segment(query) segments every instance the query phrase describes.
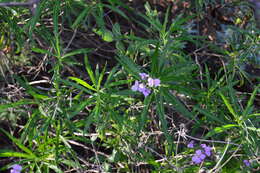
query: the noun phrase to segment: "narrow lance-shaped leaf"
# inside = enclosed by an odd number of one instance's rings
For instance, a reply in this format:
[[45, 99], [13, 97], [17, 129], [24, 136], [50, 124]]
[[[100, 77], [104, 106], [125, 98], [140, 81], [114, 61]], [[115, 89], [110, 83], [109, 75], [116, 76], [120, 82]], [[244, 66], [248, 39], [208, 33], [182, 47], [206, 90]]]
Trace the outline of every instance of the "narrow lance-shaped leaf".
[[242, 114], [243, 114], [243, 117], [250, 113], [249, 111], [251, 107], [253, 104], [254, 99], [258, 91], [260, 85], [256, 87], [251, 95], [249, 101], [248, 99], [247, 105], [245, 109]]
[[69, 77], [69, 79], [70, 79], [85, 87], [91, 90], [96, 91], [98, 91], [90, 85], [88, 83], [81, 79], [74, 77]]
[[139, 135], [141, 131], [144, 127], [147, 121], [147, 116], [149, 107], [151, 102], [151, 97], [152, 99], [151, 95], [147, 97], [146, 97], [144, 101], [144, 106], [143, 110], [139, 119], [139, 122], [137, 131], [137, 135]]
[[139, 75], [140, 71], [138, 65], [136, 65], [132, 59], [126, 56], [122, 55], [118, 56], [116, 58], [119, 62], [129, 73], [133, 75], [137, 78], [139, 78]]
[[86, 54], [84, 57], [85, 68], [92, 82], [95, 86], [97, 86], [97, 82], [95, 77], [94, 74], [93, 70], [92, 70], [88, 60], [88, 58]]
[[194, 119], [194, 117], [192, 113], [182, 104], [184, 103], [182, 103], [174, 96], [167, 90], [165, 89], [163, 89], [161, 90], [164, 96], [167, 101], [168, 102], [173, 104], [174, 105], [174, 109], [178, 110], [176, 111], [178, 112], [185, 116], [186, 116], [191, 119]]
[[35, 157], [29, 154], [19, 152], [11, 151], [4, 151], [0, 150], [0, 157], [12, 157], [23, 158], [30, 159], [34, 159]]
[[61, 57], [63, 59], [67, 57], [73, 56], [79, 54], [85, 54], [91, 51], [91, 49], [87, 48], [81, 48], [83, 49], [78, 49], [71, 52], [67, 53]]
[[16, 144], [19, 148], [30, 155], [31, 157], [36, 158], [36, 155], [28, 148], [22, 144], [19, 140], [20, 139], [17, 139], [9, 134], [9, 133], [4, 130], [5, 129], [0, 128], [0, 132], [1, 130], [8, 138], [12, 140], [12, 142]]
[[168, 131], [168, 127], [166, 118], [163, 104], [164, 102], [163, 97], [161, 95], [157, 94], [155, 95], [156, 103], [156, 109], [159, 116], [160, 121], [162, 125], [162, 129], [165, 135], [167, 140], [170, 145], [172, 144], [172, 138]]
[[239, 122], [238, 115], [236, 113], [227, 99], [222, 93], [219, 93], [219, 94], [224, 102], [229, 111], [234, 117], [235, 118], [236, 118], [238, 124]]

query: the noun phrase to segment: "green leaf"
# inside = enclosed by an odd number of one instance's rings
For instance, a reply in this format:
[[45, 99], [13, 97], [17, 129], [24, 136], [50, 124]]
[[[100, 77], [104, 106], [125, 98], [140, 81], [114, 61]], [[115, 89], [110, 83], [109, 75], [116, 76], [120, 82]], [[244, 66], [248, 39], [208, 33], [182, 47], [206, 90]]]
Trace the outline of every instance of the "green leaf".
[[115, 74], [118, 68], [118, 64], [117, 66], [113, 68], [113, 69], [109, 71], [109, 75], [106, 77], [106, 81], [105, 82], [104, 87], [110, 87], [108, 85], [112, 84], [110, 82], [115, 78]]
[[63, 173], [63, 171], [55, 165], [51, 164], [47, 162], [42, 162], [49, 167], [51, 169], [58, 173]]
[[222, 93], [219, 93], [219, 94], [224, 102], [229, 111], [234, 117], [234, 119], [235, 117], [237, 121], [238, 119], [237, 120], [238, 115], [236, 113], [227, 99]]
[[33, 35], [35, 28], [39, 28], [36, 26], [38, 21], [40, 20], [41, 14], [44, 9], [48, 8], [47, 5], [47, 3], [43, 2], [41, 3], [39, 3], [36, 9], [36, 13], [33, 15], [32, 16], [29, 22], [28, 22], [24, 25], [22, 29], [25, 31], [28, 31], [28, 35], [31, 41], [33, 39]]
[[107, 66], [105, 66], [99, 76], [97, 85], [97, 89], [98, 91], [101, 87], [101, 83], [103, 79], [105, 73], [106, 67]]
[[66, 85], [68, 86], [72, 86], [80, 90], [81, 91], [83, 91], [91, 95], [93, 94], [92, 91], [89, 90], [81, 85], [67, 80], [59, 79], [59, 81], [60, 81]]
[[36, 158], [34, 156], [24, 153], [12, 151], [8, 151], [0, 150], [0, 157], [16, 157], [21, 158], [32, 159]]
[[50, 56], [54, 56], [55, 58], [55, 55], [50, 52], [50, 51], [38, 48], [31, 48], [32, 51], [37, 53], [46, 54]]
[[253, 102], [258, 90], [259, 86], [257, 86], [254, 90], [250, 97], [250, 98], [247, 103], [247, 105], [242, 114], [243, 116], [244, 117], [250, 113], [249, 109], [250, 110], [252, 110], [252, 108]]
[[89, 6], [83, 10], [78, 16], [75, 21], [72, 25], [72, 27], [71, 25], [72, 29], [76, 29], [84, 19], [85, 19], [89, 12], [91, 8], [91, 6]]
[[142, 129], [143, 129], [147, 122], [147, 116], [149, 107], [151, 103], [151, 97], [152, 99], [151, 95], [150, 95], [146, 97], [144, 101], [144, 107], [140, 117], [139, 118], [138, 117], [139, 121], [137, 129], [137, 135], [139, 136]]
[[67, 53], [60, 58], [63, 59], [67, 57], [73, 56], [79, 54], [83, 54], [88, 53], [92, 50], [88, 48], [81, 48], [83, 49], [78, 49], [71, 52]]
[[94, 73], [89, 63], [88, 58], [85, 54], [84, 58], [85, 68], [88, 73], [91, 80], [94, 85], [97, 86], [97, 82], [95, 77], [94, 74]]
[[[177, 112], [191, 119], [194, 119], [194, 115], [182, 104], [184, 103], [182, 103], [174, 96], [167, 90], [165, 89], [163, 89], [161, 90], [163, 94], [167, 101], [168, 102], [172, 103]], [[195, 121], [197, 121], [196, 118]]]
[[224, 121], [220, 119], [215, 115], [211, 114], [208, 110], [199, 108], [199, 107], [195, 105], [193, 108], [201, 113], [206, 116], [213, 121], [219, 122], [221, 124], [225, 123], [224, 122]]
[[134, 61], [130, 58], [124, 55], [120, 55], [116, 57], [116, 58], [119, 62], [129, 73], [133, 75], [137, 78], [141, 78], [139, 76], [140, 71], [138, 65], [134, 63]]
[[113, 35], [118, 38], [119, 37], [121, 37], [122, 36], [120, 26], [118, 23], [116, 23], [113, 25], [112, 32], [113, 30]]
[[60, 0], [56, 0], [55, 2], [54, 0], [54, 7], [53, 12], [54, 10], [53, 15], [53, 20], [54, 32], [55, 36], [57, 33], [57, 36], [59, 32], [58, 31], [59, 27], [58, 26], [59, 22], [58, 20], [61, 8], [61, 7], [60, 3], [61, 4]]
[[118, 81], [109, 83], [109, 84], [104, 87], [109, 88], [111, 87], [123, 85], [128, 84], [132, 81], [130, 80], [120, 80]]
[[86, 82], [81, 79], [74, 77], [67, 77], [70, 79], [85, 87], [91, 90], [96, 91], [98, 91]]
[[14, 108], [22, 105], [35, 104], [36, 104], [36, 102], [32, 100], [27, 99], [23, 99], [18, 101], [14, 103], [12, 103], [4, 104], [0, 105], [0, 112], [2, 112], [9, 108]]
[[69, 118], [71, 119], [80, 112], [84, 109], [85, 109], [86, 106], [92, 103], [93, 103], [94, 99], [90, 98], [88, 98], [88, 99], [82, 102], [78, 105], [76, 106], [78, 107], [74, 108], [75, 110], [71, 113]]
[[152, 69], [151, 73], [153, 74], [157, 74], [158, 72], [159, 70], [160, 72], [159, 65], [159, 44], [157, 44], [156, 48], [154, 52], [155, 53], [153, 53], [151, 58], [153, 59], [151, 61], [152, 65]]
[[21, 143], [19, 139], [17, 139], [9, 134], [9, 133], [4, 130], [5, 129], [0, 128], [0, 132], [1, 130], [8, 138], [12, 140], [13, 143], [17, 145], [20, 149], [29, 154], [31, 158], [36, 158], [36, 155], [28, 148]]
[[166, 118], [163, 104], [164, 102], [163, 97], [161, 95], [157, 94], [155, 95], [156, 103], [156, 109], [159, 116], [160, 121], [162, 126], [162, 130], [164, 133], [166, 137], [169, 144], [172, 144], [172, 138], [168, 131], [168, 127]]
[[34, 88], [27, 83], [29, 82], [24, 81], [18, 76], [15, 77], [15, 78], [23, 88], [25, 88], [27, 93], [28, 93], [36, 99], [44, 100], [49, 99], [49, 97], [45, 95], [41, 94], [40, 93], [36, 88]]
[[103, 29], [102, 35], [102, 39], [107, 42], [112, 42], [113, 40], [113, 36], [112, 32], [106, 29], [104, 31]]
[[222, 133], [230, 129], [236, 127], [240, 127], [238, 125], [234, 124], [229, 124], [225, 125], [222, 125], [224, 126], [214, 128], [214, 129], [207, 133], [206, 138], [212, 137], [213, 135], [217, 134]]
[[[245, 120], [252, 118], [257, 118], [255, 117], [260, 116], [260, 113], [254, 113], [249, 115], [248, 115], [243, 118]], [[260, 121], [259, 117], [258, 120]]]
[[108, 8], [109, 8], [113, 11], [117, 13], [123, 17], [128, 21], [131, 20], [125, 15], [126, 14], [117, 7], [105, 4], [103, 5]]
[[260, 128], [252, 127], [246, 127], [247, 129], [258, 132], [259, 134], [260, 132]]

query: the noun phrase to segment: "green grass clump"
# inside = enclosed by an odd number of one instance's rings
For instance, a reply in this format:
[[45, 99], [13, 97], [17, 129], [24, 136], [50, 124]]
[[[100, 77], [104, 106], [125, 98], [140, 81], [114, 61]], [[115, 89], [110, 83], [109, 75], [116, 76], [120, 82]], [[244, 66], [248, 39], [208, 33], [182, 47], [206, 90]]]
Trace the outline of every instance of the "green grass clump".
[[[4, 57], [10, 59], [9, 71], [0, 63], [2, 75], [0, 79], [1, 88], [0, 109], [0, 140], [4, 142], [0, 146], [0, 171], [19, 168], [18, 164], [22, 166], [22, 172], [121, 172], [201, 172], [249, 172], [259, 169], [259, 88], [259, 75], [254, 72], [258, 70], [259, 44], [259, 30], [254, 26], [253, 16], [242, 25], [243, 15], [234, 17], [237, 22], [231, 24], [220, 24], [215, 41], [210, 34], [206, 35], [199, 29], [201, 21], [209, 14], [204, 13], [211, 1], [195, 0], [186, 10], [173, 3], [167, 8], [160, 10], [160, 4], [139, 3], [114, 0], [105, 1], [99, 0], [87, 2], [85, 1], [63, 0], [50, 1], [42, 0], [33, 15], [25, 7], [12, 7], [0, 8], [1, 25], [0, 50]], [[237, 9], [249, 6], [244, 2], [231, 2], [227, 4], [221, 2], [221, 6]], [[175, 5], [185, 12], [173, 15]], [[16, 49], [6, 50], [14, 45]], [[220, 4], [215, 0], [212, 5]], [[251, 14], [250, 7], [247, 12]], [[254, 71], [248, 69], [249, 65]]]

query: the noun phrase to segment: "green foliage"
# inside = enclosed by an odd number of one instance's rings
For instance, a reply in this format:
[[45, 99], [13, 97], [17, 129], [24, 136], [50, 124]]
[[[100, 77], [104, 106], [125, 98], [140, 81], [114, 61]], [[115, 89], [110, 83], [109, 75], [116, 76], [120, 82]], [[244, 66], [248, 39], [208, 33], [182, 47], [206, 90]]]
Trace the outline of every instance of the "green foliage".
[[[0, 149], [0, 159], [8, 157], [15, 161], [1, 167], [0, 171], [8, 169], [15, 163], [23, 165], [24, 172], [64, 172], [70, 170], [81, 172], [88, 170], [96, 170], [100, 172], [136, 172], [147, 169], [151, 172], [199, 172], [203, 169], [209, 172], [232, 172], [247, 171], [258, 166], [257, 159], [259, 152], [259, 109], [256, 103], [259, 96], [260, 86], [254, 83], [260, 77], [251, 76], [244, 68], [247, 62], [259, 63], [251, 58], [257, 58], [259, 37], [253, 34], [254, 28], [229, 27], [225, 32], [233, 33], [222, 39], [230, 48], [225, 49], [207, 41], [202, 37], [189, 32], [191, 23], [198, 17], [203, 17], [205, 7], [217, 1], [194, 0], [196, 10], [186, 17], [182, 15], [172, 16], [171, 5], [164, 11], [160, 11], [147, 2], [142, 7], [144, 11], [134, 9], [129, 1], [109, 0], [83, 1], [65, 0], [50, 1], [42, 0], [34, 15], [29, 17], [29, 11], [21, 7], [0, 8], [1, 28], [0, 51], [14, 42], [22, 49], [28, 49], [31, 55], [47, 58], [50, 87], [44, 90], [39, 87], [34, 87], [31, 81], [35, 78], [23, 76], [12, 76], [13, 82], [22, 88], [24, 95], [19, 99], [9, 99], [1, 95], [0, 102], [0, 120], [4, 122], [12, 121], [10, 128], [0, 127], [0, 140], [6, 140], [9, 144]], [[197, 144], [205, 143], [213, 147], [212, 154], [199, 165], [192, 163], [191, 159], [199, 145], [187, 149], [186, 144], [191, 140], [196, 140]], [[136, 81], [146, 82], [139, 73], [147, 73], [151, 79], [160, 79], [159, 87], [148, 87], [152, 91], [146, 97], [131, 88]], [[206, 62], [197, 60], [197, 53], [204, 45], [221, 58], [222, 66], [215, 70]], [[97, 51], [103, 44], [114, 48], [113, 57], [108, 57], [105, 63], [99, 63]], [[247, 83], [253, 86], [252, 91], [240, 92], [236, 89]], [[83, 36], [90, 35], [96, 40], [95, 44], [102, 44], [95, 48], [88, 46], [90, 41]], [[64, 71], [71, 68], [82, 69], [82, 73], [67, 75]], [[82, 39], [86, 42], [80, 49], [74, 41]], [[248, 168], [242, 163], [247, 159], [252, 164]], [[68, 42], [65, 38], [69, 32], [74, 34]], [[116, 61], [116, 65], [110, 66], [108, 61]], [[27, 39], [28, 48], [23, 46]], [[15, 35], [15, 39], [11, 39], [10, 35]], [[127, 20], [129, 28], [124, 25]], [[197, 48], [193, 51], [191, 44]], [[75, 37], [79, 32], [81, 37]]]

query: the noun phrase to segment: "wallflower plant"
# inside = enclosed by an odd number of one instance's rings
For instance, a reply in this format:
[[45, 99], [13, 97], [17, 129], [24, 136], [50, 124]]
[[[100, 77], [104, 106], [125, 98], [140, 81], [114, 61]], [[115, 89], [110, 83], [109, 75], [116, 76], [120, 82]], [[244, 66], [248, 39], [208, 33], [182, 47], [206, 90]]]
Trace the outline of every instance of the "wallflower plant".
[[151, 92], [151, 89], [160, 86], [161, 81], [159, 80], [161, 79], [154, 79], [150, 77], [149, 76], [148, 74], [144, 73], [139, 73], [139, 75], [143, 81], [137, 81], [137, 79], [132, 87], [131, 86], [132, 91], [137, 91], [141, 92], [146, 98]]
[[[166, 12], [152, 8], [146, 3], [145, 7], [146, 13], [133, 8], [130, 4], [136, 4], [116, 0], [110, 1], [58, 0], [54, 1], [43, 1], [31, 21], [21, 8], [0, 8], [0, 15], [3, 25], [7, 24], [7, 33], [0, 31], [4, 37], [0, 39], [0, 51], [5, 48], [5, 40], [12, 40], [14, 35], [15, 41], [19, 35], [25, 38], [27, 47], [20, 43], [19, 47], [33, 57], [29, 62], [38, 67], [38, 58], [45, 57], [37, 75], [28, 72], [22, 81], [17, 79], [6, 85], [1, 77], [1, 86], [16, 86], [16, 81], [23, 94], [15, 99], [7, 100], [3, 99], [1, 89], [0, 124], [3, 116], [22, 118], [14, 127], [7, 128], [14, 132], [0, 134], [0, 141], [4, 141], [4, 150], [0, 149], [0, 158], [13, 158], [26, 165], [26, 171], [41, 173], [55, 172], [59, 173], [72, 171], [79, 172], [93, 171], [98, 172], [132, 172], [140, 168], [140, 172], [201, 172], [202, 163], [205, 172], [214, 167], [224, 173], [230, 173], [229, 168], [240, 169], [253, 169], [259, 152], [258, 127], [259, 108], [255, 104], [255, 97], [259, 95], [259, 87], [249, 85], [255, 91], [237, 92], [236, 88], [240, 88], [247, 81], [238, 81], [244, 74], [242, 69], [238, 69], [239, 57], [245, 57], [250, 55], [258, 41], [250, 29], [238, 28], [246, 35], [236, 35], [244, 39], [239, 43], [234, 44], [229, 41], [223, 46], [205, 41], [205, 37], [188, 33], [189, 28], [202, 28], [191, 26], [196, 23], [201, 23], [196, 16], [203, 20], [204, 12], [192, 15], [171, 15], [174, 6], [169, 7]], [[186, 147], [177, 147], [182, 145], [174, 134], [180, 122], [187, 122], [189, 135], [201, 135], [201, 130], [208, 133], [200, 137], [207, 140], [219, 140], [223, 142], [228, 139], [237, 144], [232, 149], [223, 151], [223, 145], [215, 143], [218, 153], [214, 153], [210, 145], [202, 144], [196, 146], [194, 141], [190, 141]], [[0, 169], [0, 172], [7, 170], [12, 173], [20, 173], [25, 171], [21, 165], [16, 164], [10, 167], [10, 163]], [[42, 77], [50, 79], [49, 88], [43, 90], [33, 81]], [[218, 71], [211, 67], [207, 60], [215, 65], [215, 61], [225, 62]], [[206, 1], [194, 0], [193, 4], [207, 7]], [[137, 97], [132, 97], [134, 92], [141, 93], [145, 98], [141, 100]], [[138, 163], [144, 162], [149, 170], [143, 170]], [[16, 146], [7, 150], [9, 143]], [[122, 26], [125, 22], [121, 19], [127, 19], [127, 26]], [[192, 151], [192, 158], [185, 157]], [[15, 59], [20, 59], [19, 55], [15, 52]], [[218, 152], [223, 154], [220, 161]], [[149, 73], [144, 73], [141, 69], [146, 69]], [[240, 159], [250, 157], [250, 161]], [[217, 3], [211, 3], [214, 9]], [[74, 49], [83, 45], [83, 49]], [[79, 57], [85, 55], [84, 61]], [[6, 143], [5, 135], [9, 139]], [[21, 56], [28, 57], [27, 53]], [[102, 37], [96, 42], [98, 36]], [[133, 75], [137, 80], [132, 80]], [[226, 46], [230, 48], [222, 50]]]

